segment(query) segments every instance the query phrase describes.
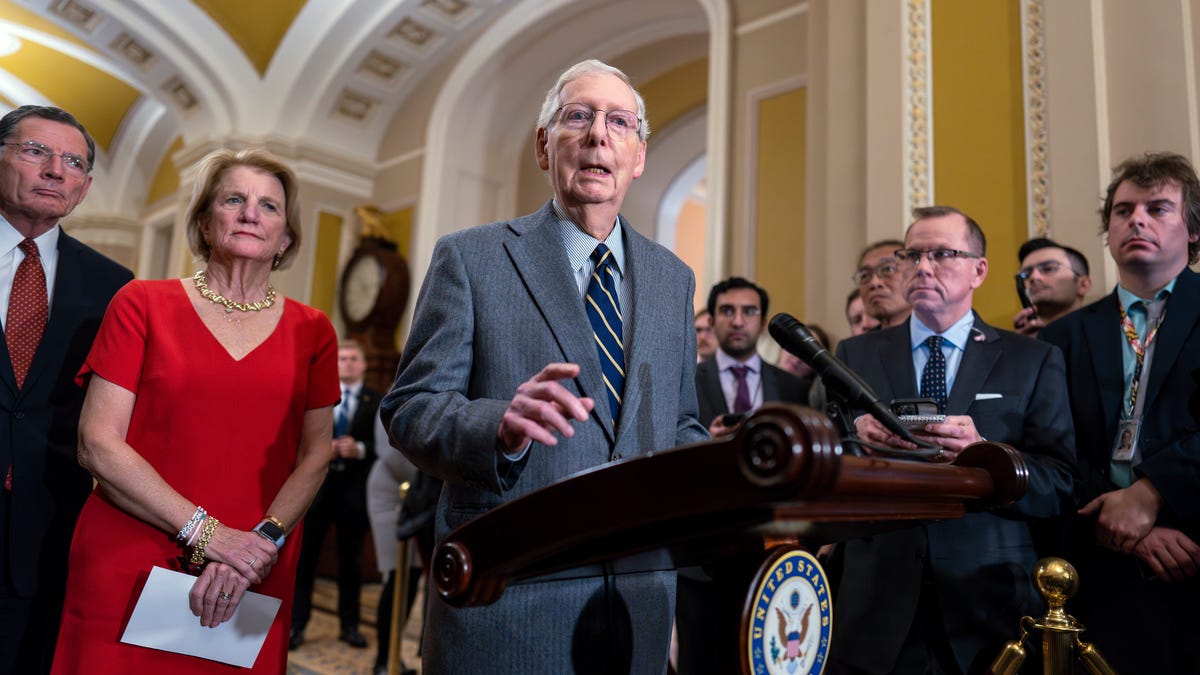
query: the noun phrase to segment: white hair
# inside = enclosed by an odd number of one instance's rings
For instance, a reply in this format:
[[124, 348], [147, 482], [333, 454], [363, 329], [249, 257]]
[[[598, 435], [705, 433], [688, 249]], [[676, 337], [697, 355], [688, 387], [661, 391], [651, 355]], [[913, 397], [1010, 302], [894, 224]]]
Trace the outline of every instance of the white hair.
[[537, 129], [548, 129], [552, 122], [555, 114], [563, 104], [561, 100], [561, 92], [569, 82], [586, 75], [605, 74], [616, 76], [628, 86], [636, 101], [637, 109], [636, 113], [640, 122], [638, 130], [639, 141], [645, 142], [650, 132], [649, 122], [646, 117], [645, 103], [643, 97], [634, 87], [626, 74], [614, 67], [595, 59], [588, 59], [574, 65], [562, 73], [555, 84], [548, 91], [537, 121]]

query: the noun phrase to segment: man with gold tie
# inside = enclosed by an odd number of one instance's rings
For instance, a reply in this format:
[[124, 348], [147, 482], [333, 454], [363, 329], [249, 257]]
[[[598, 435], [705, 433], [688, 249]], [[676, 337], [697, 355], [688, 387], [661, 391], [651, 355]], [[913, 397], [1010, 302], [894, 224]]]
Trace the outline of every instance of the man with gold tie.
[[77, 428], [83, 393], [73, 380], [88, 352], [107, 305], [116, 291], [133, 277], [129, 271], [68, 235], [58, 224], [86, 197], [95, 160], [94, 142], [75, 117], [58, 108], [25, 105], [0, 118], [0, 290], [0, 322], [5, 330], [0, 363], [0, 472], [4, 476], [0, 494], [0, 674], [48, 672], [56, 639], [65, 588], [68, 550], [75, 522], [92, 486], [91, 478], [76, 462]]

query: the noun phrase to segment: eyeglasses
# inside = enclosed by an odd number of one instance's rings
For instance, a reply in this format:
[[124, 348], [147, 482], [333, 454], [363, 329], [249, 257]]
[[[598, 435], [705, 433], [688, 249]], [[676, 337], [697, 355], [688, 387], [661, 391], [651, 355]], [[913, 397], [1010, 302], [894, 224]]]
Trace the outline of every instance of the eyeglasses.
[[610, 136], [621, 141], [631, 134], [636, 135], [640, 125], [640, 120], [635, 113], [627, 110], [604, 110], [594, 109], [585, 104], [573, 102], [562, 105], [555, 113], [559, 115], [559, 121], [564, 127], [573, 131], [582, 131], [590, 128], [597, 113], [605, 113], [605, 124]]
[[42, 143], [34, 140], [30, 140], [19, 143], [4, 143], [3, 146], [16, 148], [15, 158], [23, 163], [33, 165], [43, 165], [56, 156], [61, 158], [64, 167], [67, 172], [81, 177], [88, 173], [88, 163], [83, 157], [70, 153], [56, 153], [51, 151], [49, 147]]
[[[1034, 265], [1022, 268], [1016, 276], [1022, 280], [1026, 280], [1032, 275], [1035, 270], [1043, 276], [1050, 276], [1065, 266], [1061, 263], [1053, 260], [1049, 260]], [[1072, 276], [1080, 276], [1080, 274], [1071, 269]]]
[[851, 280], [857, 285], [865, 285], [874, 275], [884, 280], [889, 279], [895, 275], [899, 270], [896, 260], [886, 259], [874, 267], [864, 266], [859, 269], [852, 275]]
[[758, 306], [737, 307], [733, 305], [721, 305], [716, 308], [716, 314], [725, 318], [734, 318], [740, 311], [743, 316], [747, 318], [754, 318], [760, 316], [760, 310]]
[[938, 267], [946, 265], [951, 261], [957, 258], [977, 259], [983, 256], [961, 250], [953, 249], [934, 249], [930, 250], [910, 249], [900, 249], [893, 254], [899, 263], [900, 267], [906, 271], [911, 271], [918, 266], [923, 256], [928, 258], [932, 266]]

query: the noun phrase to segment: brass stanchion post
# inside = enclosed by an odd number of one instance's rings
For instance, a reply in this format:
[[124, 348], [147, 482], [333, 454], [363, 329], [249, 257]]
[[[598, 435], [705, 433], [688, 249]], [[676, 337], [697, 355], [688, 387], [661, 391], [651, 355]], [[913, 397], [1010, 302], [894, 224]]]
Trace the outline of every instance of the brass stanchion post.
[[[398, 554], [396, 568], [393, 572], [394, 577], [391, 619], [391, 629], [389, 637], [388, 666], [389, 675], [401, 675], [401, 650], [402, 636], [408, 616], [407, 604], [409, 576], [408, 553], [408, 540], [397, 540]], [[411, 484], [406, 480], [398, 486], [399, 503], [403, 503]]]
[[1079, 639], [1079, 634], [1087, 629], [1064, 611], [1065, 602], [1079, 590], [1079, 578], [1074, 566], [1060, 558], [1044, 558], [1036, 563], [1033, 572], [1034, 582], [1049, 606], [1047, 614], [1039, 620], [1026, 616], [1020, 621], [1021, 637], [1016, 641], [1010, 641], [992, 663], [988, 673], [996, 675], [1016, 675], [1025, 658], [1024, 642], [1033, 628], [1042, 632], [1043, 675], [1070, 675], [1073, 671], [1072, 663], [1077, 662], [1093, 675], [1117, 675], [1094, 646]]

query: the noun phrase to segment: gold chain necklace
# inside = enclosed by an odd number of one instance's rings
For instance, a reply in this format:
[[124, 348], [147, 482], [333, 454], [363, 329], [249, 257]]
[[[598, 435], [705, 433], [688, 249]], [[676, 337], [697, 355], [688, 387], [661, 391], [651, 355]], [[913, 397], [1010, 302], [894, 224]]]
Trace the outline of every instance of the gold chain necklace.
[[276, 292], [272, 285], [268, 284], [266, 295], [263, 300], [251, 303], [240, 303], [228, 299], [208, 288], [206, 281], [206, 270], [198, 270], [193, 277], [194, 283], [201, 296], [213, 303], [224, 306], [226, 313], [232, 313], [235, 309], [243, 312], [258, 311], [268, 308], [274, 304]]

